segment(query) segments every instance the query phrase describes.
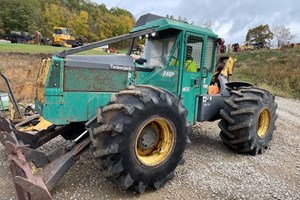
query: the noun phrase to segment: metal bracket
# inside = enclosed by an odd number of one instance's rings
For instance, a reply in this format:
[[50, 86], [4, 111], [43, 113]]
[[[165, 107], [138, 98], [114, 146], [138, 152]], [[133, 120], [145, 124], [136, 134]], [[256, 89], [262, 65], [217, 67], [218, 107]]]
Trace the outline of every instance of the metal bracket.
[[69, 151], [64, 150], [64, 148], [58, 149], [47, 155], [43, 152], [28, 148], [25, 144], [24, 146], [21, 140], [19, 144], [14, 131], [8, 132], [4, 131], [1, 126], [2, 130], [0, 133], [0, 139], [5, 148], [6, 154], [8, 155], [10, 162], [10, 166], [12, 173], [17, 195], [19, 200], [38, 199], [47, 200], [51, 200], [51, 196], [50, 192], [67, 171], [71, 168], [78, 158], [81, 153], [87, 149], [91, 141], [89, 137], [86, 138], [82, 141], [75, 145], [73, 149]]
[[2, 77], [6, 84], [9, 92], [9, 97], [13, 105], [16, 110], [18, 115], [19, 115], [19, 118], [22, 118], [23, 116], [23, 114], [21, 112], [15, 97], [13, 92], [12, 89], [10, 82], [2, 72], [0, 70], [0, 76]]

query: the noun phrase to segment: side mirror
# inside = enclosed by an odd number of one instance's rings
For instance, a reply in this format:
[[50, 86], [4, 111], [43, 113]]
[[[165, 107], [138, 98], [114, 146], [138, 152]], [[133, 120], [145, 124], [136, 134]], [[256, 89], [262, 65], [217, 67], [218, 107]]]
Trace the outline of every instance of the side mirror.
[[208, 70], [205, 66], [202, 70], [202, 78], [207, 78], [208, 76]]
[[140, 65], [142, 65], [147, 62], [147, 59], [143, 58], [139, 58], [135, 60], [136, 63]]

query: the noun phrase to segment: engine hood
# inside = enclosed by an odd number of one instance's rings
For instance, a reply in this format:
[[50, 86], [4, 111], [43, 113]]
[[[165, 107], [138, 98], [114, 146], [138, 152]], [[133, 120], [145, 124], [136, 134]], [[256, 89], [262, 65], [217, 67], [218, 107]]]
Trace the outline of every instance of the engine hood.
[[125, 55], [69, 55], [64, 59], [65, 63], [65, 66], [73, 67], [94, 68], [109, 69], [113, 70], [130, 71], [134, 71], [134, 64], [133, 59], [131, 56]]

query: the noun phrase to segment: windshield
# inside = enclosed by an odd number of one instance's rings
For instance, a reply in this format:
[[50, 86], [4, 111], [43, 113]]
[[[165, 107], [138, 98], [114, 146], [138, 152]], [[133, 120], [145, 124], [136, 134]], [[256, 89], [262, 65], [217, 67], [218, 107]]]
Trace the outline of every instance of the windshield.
[[62, 30], [60, 29], [55, 29], [54, 33], [55, 31], [55, 34], [59, 35], [62, 34]]
[[144, 51], [141, 56], [147, 60], [146, 64], [145, 62], [145, 67], [153, 68], [154, 67], [162, 67], [166, 66], [171, 50], [176, 40], [178, 35], [173, 35], [168, 37], [162, 38], [158, 38], [154, 37], [152, 38], [148, 38], [145, 44]]
[[62, 28], [64, 29], [55, 29], [54, 32], [57, 36], [58, 35], [65, 34], [66, 36], [67, 32], [66, 28]]

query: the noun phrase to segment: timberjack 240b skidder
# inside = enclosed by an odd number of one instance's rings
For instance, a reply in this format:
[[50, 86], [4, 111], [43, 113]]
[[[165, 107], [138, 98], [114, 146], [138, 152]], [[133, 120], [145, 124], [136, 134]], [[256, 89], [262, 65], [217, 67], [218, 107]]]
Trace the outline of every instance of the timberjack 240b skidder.
[[[272, 137], [275, 126], [277, 104], [273, 95], [267, 91], [243, 82], [229, 82], [228, 77], [232, 72], [234, 59], [228, 57], [216, 63], [217, 36], [210, 30], [150, 14], [146, 14], [140, 18], [130, 33], [84, 46], [63, 51], [43, 60], [38, 74], [35, 106], [36, 112], [52, 125], [38, 131], [20, 129], [25, 125], [32, 123], [31, 119], [16, 124], [4, 117], [0, 118], [1, 141], [9, 158], [18, 199], [51, 199], [50, 192], [60, 179], [75, 162], [79, 155], [89, 146], [101, 173], [125, 189], [132, 188], [143, 193], [147, 187], [159, 188], [174, 176], [174, 169], [183, 161], [183, 153], [189, 141], [188, 135], [196, 122], [219, 120], [220, 136], [226, 145], [235, 151], [252, 154], [263, 153]], [[131, 40], [127, 55], [100, 55], [90, 56], [73, 54], [122, 41]], [[68, 141], [65, 147], [48, 154], [35, 149], [46, 143], [60, 134]], [[147, 38], [140, 58], [134, 60], [132, 56], [136, 42], [141, 37]], [[35, 125], [41, 118], [35, 119]]]

